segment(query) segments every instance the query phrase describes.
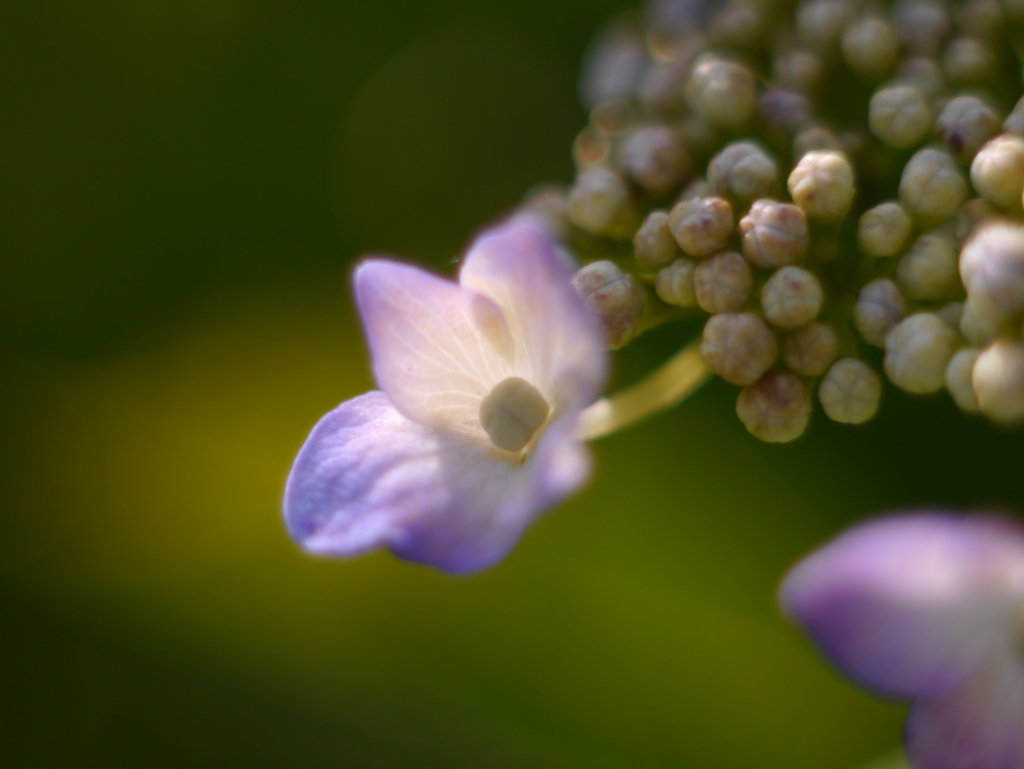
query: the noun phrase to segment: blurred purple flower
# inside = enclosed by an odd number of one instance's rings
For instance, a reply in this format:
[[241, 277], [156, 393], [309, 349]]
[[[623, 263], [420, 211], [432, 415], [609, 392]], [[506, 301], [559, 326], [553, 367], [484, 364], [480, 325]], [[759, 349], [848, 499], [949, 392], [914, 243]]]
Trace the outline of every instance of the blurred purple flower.
[[906, 753], [914, 769], [1021, 769], [1024, 765], [1024, 531], [1015, 523], [994, 517], [961, 517], [939, 513], [918, 513], [879, 519], [853, 528], [800, 562], [785, 579], [780, 590], [781, 605], [790, 618], [807, 630], [827, 657], [864, 686], [882, 695], [912, 700], [905, 728]]
[[309, 551], [322, 555], [349, 556], [386, 546], [400, 557], [458, 573], [485, 568], [504, 556], [534, 517], [579, 486], [589, 473], [589, 455], [574, 437], [578, 413], [598, 396], [605, 378], [606, 358], [599, 331], [570, 284], [570, 277], [543, 227], [522, 215], [480, 236], [463, 262], [458, 285], [409, 265], [378, 259], [366, 260], [355, 272], [356, 295], [380, 388], [345, 402], [321, 419], [296, 458], [285, 492], [284, 511], [289, 533]]

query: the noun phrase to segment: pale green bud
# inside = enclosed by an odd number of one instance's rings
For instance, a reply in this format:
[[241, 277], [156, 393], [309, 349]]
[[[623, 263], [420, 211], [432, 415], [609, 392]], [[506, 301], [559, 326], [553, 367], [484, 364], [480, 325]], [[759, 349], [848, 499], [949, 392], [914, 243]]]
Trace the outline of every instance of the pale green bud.
[[780, 350], [783, 363], [796, 374], [807, 376], [817, 376], [823, 374], [835, 359], [838, 353], [838, 342], [835, 332], [831, 326], [815, 321], [786, 333], [781, 337]]
[[843, 143], [837, 138], [833, 132], [823, 126], [811, 126], [797, 134], [793, 141], [792, 155], [795, 160], [799, 160], [802, 156], [811, 151], [822, 150], [842, 151], [844, 147]]
[[795, 375], [782, 371], [770, 371], [755, 382], [745, 387], [738, 396], [736, 408], [737, 416], [751, 434], [763, 441], [773, 443], [785, 443], [798, 438], [806, 429], [811, 411], [811, 397], [806, 385]]
[[884, 366], [885, 372], [890, 381], [901, 389], [909, 393], [924, 394], [938, 391], [945, 385], [945, 370], [955, 350], [955, 333], [934, 313], [918, 313], [903, 320], [886, 336]]
[[667, 212], [660, 210], [655, 210], [648, 215], [634, 238], [634, 248], [637, 259], [641, 266], [647, 269], [656, 269], [669, 264], [682, 255], [678, 245], [669, 228], [669, 216]]
[[820, 312], [823, 300], [823, 294], [819, 281], [813, 273], [799, 267], [787, 266], [776, 271], [763, 286], [761, 294], [761, 304], [768, 322], [779, 329], [793, 329], [806, 324], [815, 319]]
[[816, 54], [803, 49], [793, 48], [777, 54], [772, 61], [772, 69], [773, 81], [776, 86], [810, 95], [816, 94], [824, 80], [824, 69], [820, 59]]
[[939, 53], [952, 28], [952, 23], [945, 4], [939, 0], [906, 0], [898, 3], [894, 12], [894, 24], [900, 39], [907, 51], [913, 55], [934, 57]]
[[741, 130], [752, 118], [756, 109], [756, 82], [751, 71], [742, 65], [711, 54], [705, 54], [698, 58], [686, 87], [686, 99], [691, 108], [712, 126], [728, 130]]
[[650, 125], [637, 128], [626, 137], [622, 147], [620, 163], [627, 176], [652, 197], [660, 199], [678, 187], [689, 171], [689, 158], [683, 145], [674, 132], [665, 126]]
[[743, 254], [755, 266], [763, 268], [773, 268], [791, 264], [799, 260], [806, 251], [809, 240], [807, 220], [802, 210], [796, 206], [767, 199], [763, 199], [755, 202], [739, 224]]
[[948, 154], [932, 149], [922, 149], [913, 156], [904, 168], [899, 185], [899, 197], [918, 222], [923, 225], [940, 223], [954, 214], [969, 195], [968, 185], [961, 170]]
[[907, 310], [906, 300], [892, 281], [884, 278], [871, 281], [861, 288], [853, 312], [854, 326], [867, 343], [884, 348], [887, 335], [905, 317]]
[[712, 313], [734, 312], [742, 309], [750, 298], [754, 282], [753, 273], [749, 265], [740, 254], [730, 251], [717, 254], [699, 263], [694, 271], [694, 284], [698, 305], [707, 312]]
[[679, 246], [686, 254], [700, 258], [705, 257], [722, 250], [728, 245], [732, 238], [734, 230], [733, 211], [729, 203], [721, 198], [710, 197], [679, 201], [670, 212], [669, 227]]
[[569, 216], [575, 225], [586, 231], [619, 239], [628, 239], [633, 237], [640, 222], [635, 202], [625, 180], [611, 170], [601, 167], [593, 167], [580, 174], [570, 192], [568, 203]]
[[769, 196], [779, 189], [779, 175], [778, 168], [773, 158], [757, 145], [750, 142], [734, 142], [725, 148], [708, 164], [707, 179], [715, 194], [721, 197], [730, 196], [744, 201]]
[[904, 208], [897, 202], [886, 202], [866, 211], [859, 219], [857, 233], [858, 246], [865, 254], [875, 257], [889, 257], [900, 253], [910, 234], [913, 227], [912, 220]]
[[756, 381], [773, 365], [778, 355], [778, 346], [774, 334], [760, 317], [751, 312], [725, 313], [714, 315], [705, 323], [700, 350], [701, 356], [708, 368], [726, 381], [738, 385], [747, 385]]
[[946, 388], [956, 405], [964, 412], [973, 413], [979, 410], [977, 397], [974, 391], [972, 381], [972, 374], [975, 363], [980, 353], [977, 348], [963, 348], [955, 353], [950, 360], [945, 372], [945, 380]]
[[608, 349], [618, 349], [633, 339], [638, 331], [638, 321], [644, 305], [644, 292], [634, 277], [623, 271], [611, 261], [598, 261], [585, 266], [573, 276], [572, 285], [583, 301], [585, 307], [598, 318], [603, 332], [605, 343]]
[[860, 424], [868, 420], [877, 412], [881, 395], [881, 380], [874, 370], [861, 361], [851, 358], [844, 358], [835, 362], [825, 375], [819, 385], [818, 397], [827, 416], [835, 422], [850, 424]]
[[897, 283], [906, 297], [918, 300], [936, 300], [949, 296], [956, 288], [958, 269], [958, 254], [949, 240], [941, 235], [931, 233], [919, 237], [908, 252], [901, 257], [897, 270]]
[[942, 58], [943, 70], [950, 83], [959, 87], [981, 86], [994, 78], [997, 71], [997, 64], [993, 51], [980, 40], [970, 37], [962, 37], [955, 40], [947, 46]]
[[831, 57], [838, 47], [841, 36], [855, 9], [855, 4], [846, 0], [810, 0], [801, 3], [798, 7], [795, 22], [795, 30], [798, 39], [803, 46], [821, 55]]
[[659, 270], [656, 281], [656, 293], [661, 300], [669, 304], [681, 307], [694, 307], [697, 303], [694, 274], [695, 275], [696, 261], [684, 258], [678, 258], [669, 265]]
[[920, 143], [932, 131], [932, 113], [924, 96], [917, 88], [909, 85], [896, 85], [878, 90], [870, 98], [868, 121], [871, 132], [884, 143], [897, 149], [908, 149]]
[[873, 81], [881, 80], [893, 70], [899, 57], [900, 44], [895, 29], [886, 21], [878, 17], [868, 16], [847, 26], [841, 37], [841, 50], [845, 61], [852, 70], [866, 80]]

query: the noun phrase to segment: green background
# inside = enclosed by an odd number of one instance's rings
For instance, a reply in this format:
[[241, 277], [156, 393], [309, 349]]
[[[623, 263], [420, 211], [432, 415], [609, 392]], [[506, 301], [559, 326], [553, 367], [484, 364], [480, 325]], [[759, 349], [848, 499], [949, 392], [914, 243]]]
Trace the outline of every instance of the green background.
[[[378, 554], [345, 563], [307, 558], [284, 534], [278, 505], [289, 463], [315, 420], [334, 405], [373, 386], [347, 283], [352, 259], [368, 251], [406, 255], [445, 270], [477, 228], [508, 210], [534, 182], [570, 178], [569, 144], [585, 118], [576, 98], [577, 62], [602, 20], [630, 5], [610, 0], [522, 0], [518, 3], [195, 0], [14, 1], [0, 7], [0, 762], [15, 767], [261, 766], [846, 768], [866, 762], [897, 745], [903, 709], [861, 695], [833, 673], [777, 614], [773, 593], [780, 575], [801, 553], [862, 515], [913, 505], [1023, 509], [1022, 436], [958, 414], [945, 396], [916, 399], [887, 390], [880, 415], [861, 429], [833, 425], [817, 413], [808, 434], [790, 447], [764, 446], [748, 436], [733, 414], [734, 389], [715, 382], [675, 411], [596, 446], [598, 471], [587, 490], [535, 525], [507, 561], [476, 577], [452, 578]], [[616, 357], [618, 381], [636, 376], [692, 337], [696, 327], [678, 324], [654, 331]]]

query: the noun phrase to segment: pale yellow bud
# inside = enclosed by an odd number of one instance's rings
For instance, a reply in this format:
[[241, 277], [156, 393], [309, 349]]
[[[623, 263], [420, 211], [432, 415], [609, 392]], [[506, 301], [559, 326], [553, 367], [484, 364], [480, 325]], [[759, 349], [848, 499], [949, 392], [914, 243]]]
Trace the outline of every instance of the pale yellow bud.
[[808, 153], [802, 157], [790, 175], [788, 181], [788, 189], [794, 201], [810, 218], [830, 221], [841, 220], [849, 210], [855, 196], [853, 169], [843, 153], [831, 151], [817, 151]]
[[945, 74], [950, 83], [959, 87], [982, 86], [995, 77], [997, 69], [997, 63], [992, 49], [980, 40], [970, 37], [962, 37], [949, 44], [943, 55], [942, 61]]
[[968, 297], [964, 305], [960, 320], [959, 330], [963, 337], [971, 344], [975, 346], [982, 346], [993, 340], [1004, 328], [1006, 324], [1006, 320], [1003, 316], [993, 313], [987, 308], [979, 308], [977, 302]]
[[806, 217], [803, 211], [795, 206], [764, 198], [755, 202], [739, 224], [743, 254], [754, 265], [763, 268], [773, 268], [791, 264], [799, 260], [806, 251], [809, 239]]
[[842, 151], [844, 147], [843, 143], [837, 138], [833, 132], [822, 126], [812, 126], [797, 134], [793, 141], [793, 158], [798, 161], [802, 156], [811, 151], [822, 150]]
[[827, 416], [834, 421], [847, 424], [860, 424], [868, 420], [877, 412], [881, 395], [881, 380], [874, 370], [861, 361], [851, 358], [844, 358], [835, 362], [819, 384], [818, 397]]
[[797, 37], [803, 46], [821, 55], [832, 56], [837, 48], [843, 31], [855, 9], [855, 4], [846, 0], [811, 0], [799, 4], [794, 27]]
[[1024, 138], [1013, 134], [1004, 134], [993, 139], [981, 147], [971, 165], [970, 173], [973, 186], [981, 196], [995, 205], [1007, 211], [1017, 212], [1021, 210], [1022, 189], [1024, 191]]
[[972, 382], [980, 411], [993, 421], [1004, 424], [1013, 424], [1024, 420], [1024, 345], [1008, 340], [998, 340], [981, 352], [977, 358], [972, 373]]
[[611, 349], [622, 347], [634, 338], [638, 330], [637, 324], [644, 305], [645, 295], [635, 277], [623, 271], [611, 261], [598, 261], [585, 266], [573, 276], [572, 284], [587, 310], [597, 317], [602, 329], [606, 346]]
[[756, 82], [750, 70], [740, 64], [706, 53], [698, 58], [686, 87], [686, 98], [692, 109], [712, 126], [729, 130], [740, 130], [750, 121], [756, 111]]
[[756, 144], [744, 141], [732, 143], [723, 149], [709, 164], [707, 172], [707, 179], [715, 194], [721, 197], [731, 196], [743, 200], [747, 200], [769, 196], [779, 188], [779, 171], [774, 159]]
[[619, 239], [631, 239], [640, 223], [635, 201], [625, 180], [611, 170], [601, 167], [593, 167], [580, 174], [570, 192], [568, 202], [569, 217], [575, 225], [586, 231]]
[[891, 87], [880, 89], [874, 93], [869, 102], [869, 127], [872, 133], [887, 145], [900, 149], [907, 149], [919, 144], [932, 130], [932, 113], [923, 94], [915, 87], [908, 85], [896, 85]]

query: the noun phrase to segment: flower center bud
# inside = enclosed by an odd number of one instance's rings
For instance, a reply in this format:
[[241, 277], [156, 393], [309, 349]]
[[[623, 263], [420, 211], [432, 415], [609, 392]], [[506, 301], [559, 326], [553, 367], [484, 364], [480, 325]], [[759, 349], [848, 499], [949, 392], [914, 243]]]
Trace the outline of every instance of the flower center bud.
[[532, 384], [519, 377], [509, 377], [500, 382], [481, 402], [480, 411], [481, 424], [495, 446], [506, 451], [519, 451], [527, 445], [545, 421], [550, 411], [550, 407], [541, 394]]

